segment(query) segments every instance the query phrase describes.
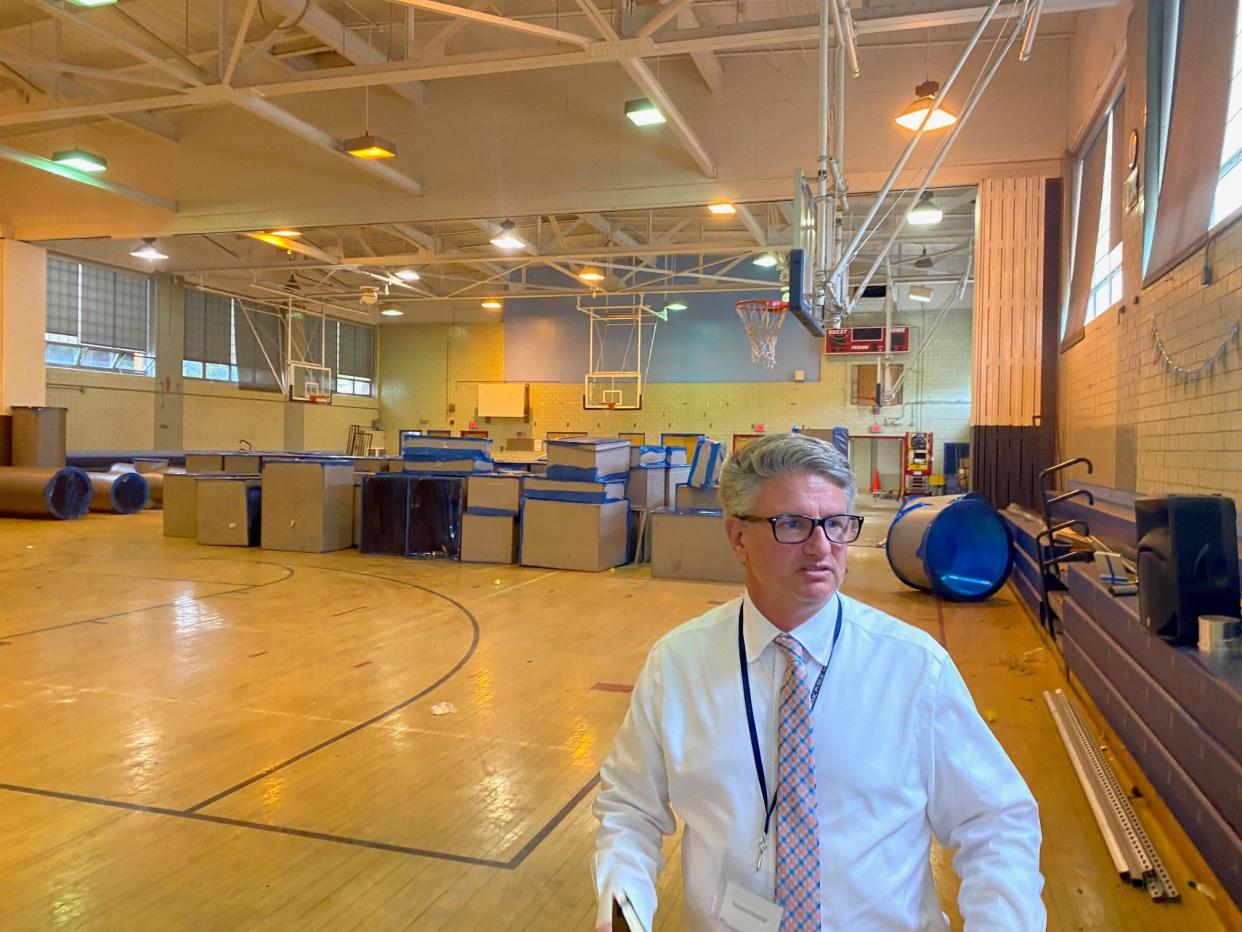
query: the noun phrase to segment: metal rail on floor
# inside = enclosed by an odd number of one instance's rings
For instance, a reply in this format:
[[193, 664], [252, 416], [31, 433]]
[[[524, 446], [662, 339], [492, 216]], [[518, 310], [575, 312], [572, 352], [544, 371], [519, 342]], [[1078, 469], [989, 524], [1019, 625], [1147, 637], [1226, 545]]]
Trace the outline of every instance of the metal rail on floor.
[[1176, 901], [1180, 895], [1116, 776], [1067, 696], [1059, 689], [1054, 692], [1045, 691], [1043, 695], [1120, 878], [1138, 886], [1145, 886], [1153, 901]]

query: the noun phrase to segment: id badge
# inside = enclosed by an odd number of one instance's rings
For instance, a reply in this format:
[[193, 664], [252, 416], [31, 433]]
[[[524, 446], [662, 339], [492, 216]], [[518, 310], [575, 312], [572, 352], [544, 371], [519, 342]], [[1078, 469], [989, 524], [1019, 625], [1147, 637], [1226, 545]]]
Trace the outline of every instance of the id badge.
[[755, 858], [742, 858], [730, 853], [724, 855], [713, 914], [720, 927], [735, 932], [777, 932], [780, 926], [783, 909], [771, 900], [774, 889], [774, 865], [769, 854], [761, 859], [757, 870]]

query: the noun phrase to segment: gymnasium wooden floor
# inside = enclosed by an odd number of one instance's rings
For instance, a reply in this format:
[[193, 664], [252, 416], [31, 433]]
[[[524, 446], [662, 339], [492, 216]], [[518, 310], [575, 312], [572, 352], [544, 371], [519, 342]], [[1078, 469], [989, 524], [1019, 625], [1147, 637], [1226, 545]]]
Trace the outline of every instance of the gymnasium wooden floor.
[[[161, 537], [160, 514], [90, 517], [74, 522], [0, 521], [0, 929], [590, 929], [595, 908], [589, 874], [597, 770], [628, 704], [627, 691], [651, 643], [667, 629], [736, 594], [735, 586], [652, 580], [644, 566], [599, 575], [363, 557], [352, 551], [325, 556], [205, 547]], [[1150, 796], [1136, 802], [1184, 897], [1180, 904], [1159, 905], [1118, 881], [1041, 698], [1041, 690], [1067, 685], [1056, 660], [1008, 591], [986, 606], [943, 604], [896, 584], [877, 543], [892, 509], [878, 506], [852, 559], [846, 591], [927, 630], [947, 645], [996, 731], [1041, 802], [1050, 929], [1224, 929], [1206, 895], [1187, 888], [1186, 879], [1205, 876], [1183, 838], [1171, 838]], [[657, 929], [680, 928], [676, 839], [670, 839]], [[955, 884], [946, 853], [936, 851], [942, 892], [951, 915]]]

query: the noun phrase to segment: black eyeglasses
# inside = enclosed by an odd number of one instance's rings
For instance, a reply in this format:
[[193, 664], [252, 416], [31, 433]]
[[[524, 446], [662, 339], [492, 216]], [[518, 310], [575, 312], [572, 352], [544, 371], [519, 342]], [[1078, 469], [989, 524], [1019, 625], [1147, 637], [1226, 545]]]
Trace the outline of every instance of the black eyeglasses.
[[766, 522], [770, 523], [776, 541], [787, 544], [801, 544], [809, 539], [817, 527], [822, 527], [826, 537], [831, 543], [846, 544], [851, 543], [858, 539], [864, 519], [860, 516], [847, 514], [831, 515], [818, 518], [794, 514], [782, 514], [769, 517], [762, 517], [741, 515], [737, 516], [740, 520], [751, 522]]

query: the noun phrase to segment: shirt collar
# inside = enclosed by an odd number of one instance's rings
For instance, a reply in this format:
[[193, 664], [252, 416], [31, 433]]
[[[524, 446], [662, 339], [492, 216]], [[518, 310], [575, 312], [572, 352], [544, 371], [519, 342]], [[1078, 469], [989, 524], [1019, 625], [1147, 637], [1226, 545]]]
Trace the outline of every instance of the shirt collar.
[[[814, 615], [790, 632], [820, 665], [826, 665], [830, 657], [832, 636], [840, 597], [838, 593], [834, 593], [830, 600]], [[776, 637], [783, 632], [769, 621], [760, 611], [747, 592], [743, 599], [743, 629], [748, 663], [753, 663]]]

